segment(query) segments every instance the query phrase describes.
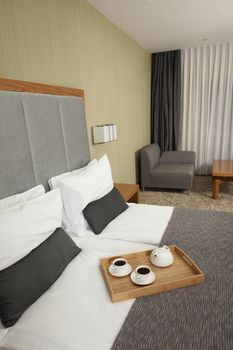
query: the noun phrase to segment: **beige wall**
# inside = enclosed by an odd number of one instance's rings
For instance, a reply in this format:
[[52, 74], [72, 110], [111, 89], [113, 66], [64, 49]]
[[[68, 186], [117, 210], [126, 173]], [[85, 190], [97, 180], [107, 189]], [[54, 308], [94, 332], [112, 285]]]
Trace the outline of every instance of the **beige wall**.
[[[149, 142], [150, 80], [150, 55], [116, 27], [84, 0], [0, 0], [0, 76], [9, 78], [68, 86], [84, 89], [85, 93], [87, 123], [92, 157], [100, 157], [105, 151], [108, 155], [112, 166], [114, 180], [121, 182], [135, 182], [135, 152]], [[110, 123], [114, 121], [117, 125], [118, 141], [102, 145], [92, 145], [91, 126], [101, 123]]]

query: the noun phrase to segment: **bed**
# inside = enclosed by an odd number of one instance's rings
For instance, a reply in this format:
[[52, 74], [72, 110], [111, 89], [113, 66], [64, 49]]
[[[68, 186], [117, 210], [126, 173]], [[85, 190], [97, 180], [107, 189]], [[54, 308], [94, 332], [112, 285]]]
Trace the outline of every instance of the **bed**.
[[[233, 349], [233, 327], [232, 320], [233, 270], [232, 247], [233, 214], [199, 211], [152, 206], [140, 205], [132, 205], [115, 219], [97, 236], [88, 228], [82, 237], [71, 237], [82, 250], [67, 266], [56, 282], [29, 307], [12, 327], [5, 328], [0, 324], [0, 349], [44, 350], [73, 349], [88, 350], [93, 348], [101, 350], [114, 349]], [[4, 79], [0, 79], [0, 182], [0, 199], [25, 191], [41, 183], [49, 191], [48, 181], [52, 176], [84, 167], [90, 160], [90, 156], [85, 119], [84, 92], [80, 90]], [[179, 244], [200, 266], [206, 275], [206, 281], [203, 285], [183, 289], [150, 297], [116, 303], [111, 303], [99, 266], [99, 258], [102, 257], [149, 249], [153, 249], [155, 244]]]

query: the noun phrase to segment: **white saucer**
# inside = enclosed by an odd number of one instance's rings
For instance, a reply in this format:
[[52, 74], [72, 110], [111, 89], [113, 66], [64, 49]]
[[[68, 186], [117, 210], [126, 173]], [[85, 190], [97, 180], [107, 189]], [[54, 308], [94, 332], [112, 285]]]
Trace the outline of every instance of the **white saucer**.
[[148, 285], [154, 282], [156, 278], [155, 274], [151, 270], [149, 277], [148, 275], [148, 279], [144, 281], [139, 281], [136, 277], [136, 272], [134, 271], [132, 272], [130, 277], [133, 282], [134, 283], [138, 285]]
[[128, 262], [125, 267], [124, 271], [120, 272], [118, 272], [114, 271], [114, 269], [112, 265], [109, 266], [109, 270], [108, 268], [110, 274], [116, 277], [122, 277], [126, 276], [130, 274], [132, 270], [132, 267]]

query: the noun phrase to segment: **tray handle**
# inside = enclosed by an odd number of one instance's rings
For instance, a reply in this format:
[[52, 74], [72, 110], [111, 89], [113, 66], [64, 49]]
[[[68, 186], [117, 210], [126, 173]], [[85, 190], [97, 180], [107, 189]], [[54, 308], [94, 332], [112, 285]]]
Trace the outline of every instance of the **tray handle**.
[[187, 256], [183, 255], [182, 257], [184, 261], [185, 260], [191, 268], [192, 267], [194, 266], [193, 263]]

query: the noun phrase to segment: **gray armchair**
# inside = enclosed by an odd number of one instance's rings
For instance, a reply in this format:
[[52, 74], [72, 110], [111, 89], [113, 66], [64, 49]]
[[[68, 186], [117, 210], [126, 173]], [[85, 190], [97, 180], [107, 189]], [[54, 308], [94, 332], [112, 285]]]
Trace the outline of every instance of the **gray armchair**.
[[161, 153], [159, 146], [157, 144], [153, 144], [145, 147], [140, 151], [141, 171], [141, 185], [143, 190], [147, 187], [163, 188], [180, 189], [191, 189], [193, 180], [195, 161], [195, 152], [191, 151], [169, 151]]

